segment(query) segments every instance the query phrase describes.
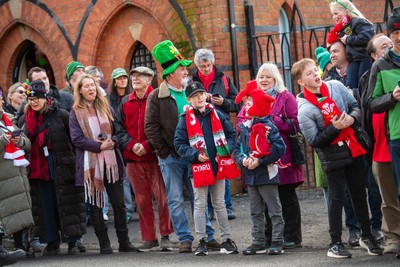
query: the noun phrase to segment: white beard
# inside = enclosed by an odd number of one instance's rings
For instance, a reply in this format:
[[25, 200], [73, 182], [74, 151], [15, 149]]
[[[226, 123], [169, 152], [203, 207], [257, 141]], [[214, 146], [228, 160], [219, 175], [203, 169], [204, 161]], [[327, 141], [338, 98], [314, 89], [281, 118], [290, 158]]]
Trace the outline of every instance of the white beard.
[[191, 79], [187, 77], [184, 77], [181, 82], [181, 84], [183, 87], [185, 89], [187, 85], [191, 82]]

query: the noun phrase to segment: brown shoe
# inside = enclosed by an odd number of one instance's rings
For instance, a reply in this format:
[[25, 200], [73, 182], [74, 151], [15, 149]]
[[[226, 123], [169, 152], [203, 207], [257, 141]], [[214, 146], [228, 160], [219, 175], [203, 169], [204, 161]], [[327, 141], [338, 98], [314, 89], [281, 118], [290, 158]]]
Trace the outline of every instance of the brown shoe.
[[192, 251], [192, 242], [188, 241], [185, 241], [181, 243], [179, 247], [179, 253], [191, 253]]
[[221, 244], [217, 241], [214, 239], [210, 241], [208, 241], [207, 246], [208, 250], [213, 251], [220, 251], [221, 247]]

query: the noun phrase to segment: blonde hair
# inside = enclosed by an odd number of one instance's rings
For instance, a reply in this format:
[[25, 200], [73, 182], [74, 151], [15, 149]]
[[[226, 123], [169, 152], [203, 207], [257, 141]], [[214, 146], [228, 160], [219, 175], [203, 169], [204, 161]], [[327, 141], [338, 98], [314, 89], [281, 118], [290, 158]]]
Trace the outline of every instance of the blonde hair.
[[258, 87], [260, 87], [259, 84], [259, 78], [263, 72], [265, 72], [273, 78], [275, 82], [275, 86], [274, 84], [275, 90], [279, 93], [280, 93], [285, 90], [287, 90], [284, 84], [283, 79], [276, 65], [272, 63], [264, 63], [259, 69], [256, 76], [256, 79]]
[[93, 103], [93, 105], [94, 109], [101, 113], [102, 115], [107, 116], [110, 121], [114, 121], [114, 120], [108, 101], [106, 97], [102, 95], [102, 94], [98, 85], [96, 84], [95, 79], [92, 75], [86, 74], [84, 74], [79, 77], [74, 86], [74, 98], [73, 109], [85, 109], [87, 108], [87, 104], [85, 99], [83, 98], [81, 92], [80, 94], [80, 90], [82, 87], [84, 78], [85, 79], [92, 79], [96, 87], [96, 97]]
[[363, 14], [357, 9], [353, 3], [348, 0], [337, 0], [330, 2], [330, 8], [336, 7], [345, 11], [347, 15], [351, 18], [357, 17], [360, 18], [365, 18]]
[[17, 91], [18, 87], [22, 87], [22, 83], [20, 82], [16, 82], [18, 83], [13, 84], [8, 90], [6, 102], [9, 104], [11, 104], [11, 95]]
[[313, 59], [309, 58], [303, 58], [297, 62], [292, 66], [291, 73], [293, 79], [297, 84], [297, 82], [301, 77], [304, 69], [308, 64], [312, 64], [316, 66], [317, 66], [316, 62]]

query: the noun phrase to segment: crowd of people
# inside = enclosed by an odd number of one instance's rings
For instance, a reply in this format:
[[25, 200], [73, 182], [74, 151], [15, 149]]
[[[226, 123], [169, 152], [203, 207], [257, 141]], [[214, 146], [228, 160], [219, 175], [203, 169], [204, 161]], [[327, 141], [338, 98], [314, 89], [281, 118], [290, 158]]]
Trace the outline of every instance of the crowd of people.
[[[294, 159], [293, 132], [302, 132], [306, 141], [314, 150], [317, 185], [323, 186], [328, 210], [329, 233], [331, 240], [327, 256], [334, 258], [352, 258], [342, 239], [342, 212], [344, 207], [349, 234], [349, 246], [362, 246], [371, 256], [395, 252], [400, 259], [400, 169], [396, 163], [400, 156], [400, 127], [399, 123], [400, 75], [400, 7], [395, 8], [388, 20], [388, 37], [382, 34], [375, 35], [372, 25], [349, 0], [330, 2], [330, 8], [335, 24], [328, 38], [327, 50], [320, 46], [316, 51], [319, 68], [314, 60], [305, 57], [292, 66], [292, 78], [302, 89], [296, 97], [287, 90], [277, 65], [270, 63], [261, 64], [256, 77], [239, 92], [230, 79], [216, 66], [213, 51], [199, 48], [194, 57], [196, 69], [190, 79], [188, 68], [193, 62], [184, 58], [170, 40], [163, 41], [154, 47], [152, 55], [163, 68], [162, 83], [155, 90], [151, 85], [155, 72], [144, 66], [133, 68], [129, 73], [123, 68], [115, 68], [111, 75], [111, 83], [106, 87], [101, 69], [74, 61], [65, 66], [66, 88], [59, 90], [50, 84], [45, 70], [37, 66], [29, 70], [27, 83], [14, 83], [6, 94], [0, 93], [0, 190], [3, 197], [0, 201], [0, 265], [13, 264], [24, 256], [33, 256], [40, 251], [45, 256], [59, 255], [62, 242], [69, 244], [67, 254], [85, 253], [84, 237], [89, 220], [98, 239], [100, 255], [114, 253], [108, 235], [106, 210], [110, 201], [114, 216], [114, 225], [119, 245], [118, 252], [136, 252], [157, 249], [168, 251], [178, 248], [178, 253], [191, 253], [195, 236], [198, 243], [193, 253], [197, 256], [207, 256], [209, 250], [227, 254], [239, 254], [239, 249], [231, 238], [230, 220], [236, 218], [230, 197], [230, 180], [241, 176], [249, 198], [252, 243], [241, 251], [245, 255], [267, 254], [278, 255], [289, 249], [302, 247], [301, 214], [296, 188], [304, 182], [303, 164]], [[127, 225], [133, 213], [131, 190], [135, 198], [139, 219], [142, 243], [138, 248], [131, 243]], [[8, 251], [2, 246], [1, 239], [13, 234], [16, 251]], [[218, 224], [221, 244], [214, 236], [215, 232], [211, 222], [215, 217]], [[185, 195], [189, 197], [191, 211], [185, 210]], [[159, 240], [153, 198], [157, 203]], [[190, 215], [194, 221], [194, 236], [189, 226]], [[236, 126], [231, 121], [232, 113], [237, 113]], [[178, 242], [169, 239], [174, 232]]]

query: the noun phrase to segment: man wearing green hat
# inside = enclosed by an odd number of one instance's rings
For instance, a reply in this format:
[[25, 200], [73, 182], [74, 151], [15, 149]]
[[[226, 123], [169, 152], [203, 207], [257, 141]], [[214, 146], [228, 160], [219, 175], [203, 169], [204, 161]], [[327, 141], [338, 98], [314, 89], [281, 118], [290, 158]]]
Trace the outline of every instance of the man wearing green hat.
[[[155, 149], [161, 169], [165, 185], [168, 201], [169, 210], [174, 230], [179, 239], [180, 244], [179, 249], [179, 253], [190, 253], [192, 250], [192, 243], [194, 239], [190, 231], [187, 217], [185, 213], [185, 207], [183, 195], [183, 183], [186, 186], [193, 210], [193, 189], [189, 176], [188, 161], [180, 158], [175, 149], [173, 144], [173, 140], [177, 123], [178, 123], [179, 115], [183, 113], [183, 107], [189, 104], [186, 100], [186, 96], [184, 88], [188, 81], [188, 72], [187, 67], [192, 64], [192, 60], [186, 60], [180, 53], [171, 41], [165, 40], [155, 46], [152, 52], [153, 57], [159, 62], [164, 70], [161, 76], [164, 80], [159, 87], [149, 94], [147, 102], [145, 117], [145, 133], [147, 138]], [[214, 231], [207, 215], [207, 223], [208, 248], [214, 250], [220, 250], [221, 246], [213, 237]]]
[[75, 61], [71, 61], [66, 67], [66, 75], [65, 75], [67, 83], [67, 87], [61, 90], [71, 93], [73, 96], [73, 90], [75, 83], [80, 75], [85, 74], [84, 65], [79, 62]]

